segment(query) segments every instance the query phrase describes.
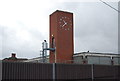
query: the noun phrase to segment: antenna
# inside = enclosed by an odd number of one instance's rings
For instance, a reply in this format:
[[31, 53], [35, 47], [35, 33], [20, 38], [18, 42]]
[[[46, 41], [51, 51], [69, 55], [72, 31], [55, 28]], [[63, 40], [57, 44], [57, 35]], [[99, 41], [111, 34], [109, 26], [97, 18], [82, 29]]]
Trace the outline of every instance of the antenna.
[[100, 0], [101, 2], [113, 9], [119, 13], [120, 13], [120, 11], [113, 7], [107, 3], [101, 0]]

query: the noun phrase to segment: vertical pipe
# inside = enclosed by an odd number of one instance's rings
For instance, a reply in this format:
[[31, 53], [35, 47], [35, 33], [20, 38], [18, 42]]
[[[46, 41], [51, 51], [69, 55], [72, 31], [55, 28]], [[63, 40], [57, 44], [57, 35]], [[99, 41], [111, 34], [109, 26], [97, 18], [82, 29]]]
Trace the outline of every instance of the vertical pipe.
[[56, 46], [55, 49], [55, 59], [54, 57], [55, 60], [55, 64], [56, 62]]
[[53, 81], [55, 81], [55, 74], [56, 76], [55, 71], [55, 69], [56, 65], [55, 67], [56, 63], [53, 63]]
[[92, 77], [92, 81], [94, 81], [94, 64], [92, 64], [91, 67]]
[[55, 58], [54, 57], [55, 61], [53, 64], [53, 81], [55, 81], [55, 74], [56, 76], [55, 71], [56, 67], [55, 69], [56, 65], [55, 67], [56, 63], [56, 46], [55, 49], [55, 54], [54, 52]]
[[43, 50], [42, 56], [43, 62], [44, 64], [44, 48]]

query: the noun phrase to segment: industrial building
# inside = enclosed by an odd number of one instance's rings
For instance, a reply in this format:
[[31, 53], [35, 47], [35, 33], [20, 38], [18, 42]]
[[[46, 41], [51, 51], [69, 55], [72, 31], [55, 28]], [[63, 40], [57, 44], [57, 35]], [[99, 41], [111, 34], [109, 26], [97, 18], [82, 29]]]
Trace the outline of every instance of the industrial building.
[[[110, 65], [119, 65], [120, 63], [120, 55], [118, 54], [102, 53], [89, 52], [74, 53], [74, 43], [73, 37], [74, 39], [73, 31], [74, 27], [73, 18], [73, 13], [64, 11], [57, 10], [51, 14], [50, 15], [50, 28], [49, 33], [50, 31], [49, 38], [49, 45], [50, 45], [48, 48], [48, 44], [46, 40], [42, 43], [42, 53], [40, 57], [29, 59], [21, 59], [21, 60], [16, 58], [14, 53], [10, 58], [3, 59], [8, 61], [12, 60], [13, 61], [30, 62], [48, 63], [66, 63], [83, 64], [93, 64]], [[48, 57], [47, 50], [51, 51]]]
[[16, 57], [16, 53], [12, 53], [10, 57], [2, 59], [4, 60], [2, 61], [8, 61], [15, 62], [19, 62], [24, 61], [29, 59], [25, 58], [18, 58]]
[[74, 63], [83, 64], [95, 64], [108, 65], [119, 65], [120, 63], [120, 55], [118, 54], [105, 53], [101, 53], [89, 52], [80, 52], [82, 53], [78, 53], [74, 54], [73, 59], [74, 59]]
[[[73, 13], [66, 12], [57, 10], [58, 11], [56, 11], [50, 15], [50, 44], [49, 48], [48, 48], [46, 40], [42, 43], [42, 53], [40, 57], [29, 59], [21, 59], [16, 58], [15, 54], [11, 54], [13, 55], [9, 58], [5, 58], [3, 62], [2, 61], [3, 66], [2, 71], [2, 81], [6, 81], [10, 80], [21, 81], [25, 80], [26, 81], [35, 81], [37, 80], [48, 81], [71, 80], [79, 81], [83, 80], [90, 81], [104, 81], [102, 80], [109, 81], [116, 81], [120, 80], [120, 56], [119, 54], [103, 53], [88, 52], [74, 53], [73, 34]], [[50, 54], [48, 57], [47, 53], [47, 50], [50, 50]]]
[[[68, 63], [68, 61], [74, 64], [91, 64], [106, 65], [120, 65], [120, 55], [118, 54], [106, 53], [102, 53], [88, 52], [83, 52], [79, 53], [75, 53], [73, 56], [73, 60], [69, 60], [61, 62], [63, 63]], [[38, 58], [29, 59], [22, 62], [36, 62], [43, 63], [43, 58], [41, 57], [36, 57]], [[46, 58], [44, 63], [49, 63], [49, 56], [46, 57], [48, 58]]]

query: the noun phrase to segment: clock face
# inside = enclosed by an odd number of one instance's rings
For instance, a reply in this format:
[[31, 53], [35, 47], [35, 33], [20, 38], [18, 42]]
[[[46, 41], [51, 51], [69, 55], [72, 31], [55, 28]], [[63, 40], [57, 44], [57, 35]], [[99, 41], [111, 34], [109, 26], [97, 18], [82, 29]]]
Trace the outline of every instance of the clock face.
[[63, 16], [59, 18], [59, 27], [62, 29], [67, 31], [71, 29], [72, 27], [72, 19], [66, 16]]

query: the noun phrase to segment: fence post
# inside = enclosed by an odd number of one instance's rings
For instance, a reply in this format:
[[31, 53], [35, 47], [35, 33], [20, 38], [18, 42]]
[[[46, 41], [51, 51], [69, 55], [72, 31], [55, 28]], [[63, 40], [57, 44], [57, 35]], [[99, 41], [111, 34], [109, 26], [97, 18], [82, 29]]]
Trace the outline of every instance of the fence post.
[[56, 63], [53, 63], [53, 81], [55, 81], [56, 77], [55, 79], [56, 72], [55, 68], [56, 70]]
[[92, 79], [92, 81], [94, 81], [94, 64], [92, 64], [91, 67]]

